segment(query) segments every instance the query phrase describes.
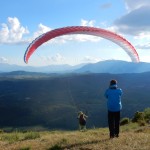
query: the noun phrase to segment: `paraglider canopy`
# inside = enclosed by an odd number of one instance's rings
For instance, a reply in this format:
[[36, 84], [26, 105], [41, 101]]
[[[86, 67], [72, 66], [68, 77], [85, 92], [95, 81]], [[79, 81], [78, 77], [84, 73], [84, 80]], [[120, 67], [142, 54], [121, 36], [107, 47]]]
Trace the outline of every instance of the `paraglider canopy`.
[[138, 54], [136, 50], [130, 42], [128, 41], [123, 37], [113, 32], [99, 28], [84, 26], [68, 26], [70, 27], [65, 27], [52, 30], [36, 38], [28, 47], [24, 55], [24, 59], [25, 63], [28, 63], [28, 61], [31, 56], [38, 47], [44, 43], [56, 37], [64, 35], [77, 34], [83, 34], [92, 35], [104, 38], [109, 40], [115, 43], [124, 49], [125, 51], [130, 57], [133, 62], [139, 62], [139, 58]]

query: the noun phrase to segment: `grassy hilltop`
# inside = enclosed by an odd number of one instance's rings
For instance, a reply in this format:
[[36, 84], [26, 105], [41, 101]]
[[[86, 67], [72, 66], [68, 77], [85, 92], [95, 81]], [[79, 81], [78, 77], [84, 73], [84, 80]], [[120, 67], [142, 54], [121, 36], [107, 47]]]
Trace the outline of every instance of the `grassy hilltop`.
[[122, 126], [121, 127], [121, 131], [120, 136], [119, 138], [109, 139], [109, 135], [108, 128], [104, 128], [86, 129], [88, 130], [83, 132], [79, 131], [56, 131], [30, 132], [20, 132], [18, 131], [10, 133], [5, 133], [1, 132], [0, 135], [0, 150], [149, 150], [150, 148], [150, 126], [146, 125], [141, 127], [136, 123], [130, 123], [130, 124]]

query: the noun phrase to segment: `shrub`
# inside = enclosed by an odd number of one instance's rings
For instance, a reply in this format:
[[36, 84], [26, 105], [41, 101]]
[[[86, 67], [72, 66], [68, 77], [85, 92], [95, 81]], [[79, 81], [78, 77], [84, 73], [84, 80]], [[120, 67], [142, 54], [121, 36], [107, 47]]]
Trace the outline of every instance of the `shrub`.
[[25, 132], [24, 139], [25, 140], [33, 139], [40, 138], [40, 134], [37, 132], [27, 132], [26, 134]]
[[150, 121], [150, 108], [146, 108], [144, 111], [144, 117], [147, 123], [148, 122]]
[[131, 120], [134, 122], [144, 121], [144, 112], [141, 112], [137, 111], [134, 115], [133, 119]]
[[129, 124], [130, 120], [129, 118], [123, 118], [122, 120], [121, 118], [120, 125], [124, 125]]
[[0, 133], [4, 133], [5, 132], [1, 129], [0, 128]]
[[138, 122], [139, 126], [145, 126], [146, 125], [146, 121], [145, 120], [141, 120], [139, 121]]

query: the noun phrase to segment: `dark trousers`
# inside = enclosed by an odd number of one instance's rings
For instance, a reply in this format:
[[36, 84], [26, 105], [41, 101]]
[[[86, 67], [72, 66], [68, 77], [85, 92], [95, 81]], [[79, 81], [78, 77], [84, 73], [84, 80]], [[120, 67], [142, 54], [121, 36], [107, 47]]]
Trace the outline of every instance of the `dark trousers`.
[[116, 112], [114, 112], [108, 111], [108, 122], [110, 134], [110, 137], [116, 137], [114, 136], [118, 137], [119, 135], [120, 120], [120, 111]]

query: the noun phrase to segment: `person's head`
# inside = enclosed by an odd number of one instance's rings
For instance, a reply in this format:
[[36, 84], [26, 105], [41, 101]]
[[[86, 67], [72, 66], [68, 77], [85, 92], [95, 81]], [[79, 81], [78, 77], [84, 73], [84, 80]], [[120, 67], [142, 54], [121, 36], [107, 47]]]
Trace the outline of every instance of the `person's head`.
[[117, 81], [113, 79], [113, 80], [110, 81], [110, 85], [116, 85], [117, 83]]
[[113, 79], [113, 80], [110, 81], [110, 88], [115, 89], [117, 88], [117, 81]]
[[83, 112], [81, 111], [79, 111], [78, 115], [83, 115]]

